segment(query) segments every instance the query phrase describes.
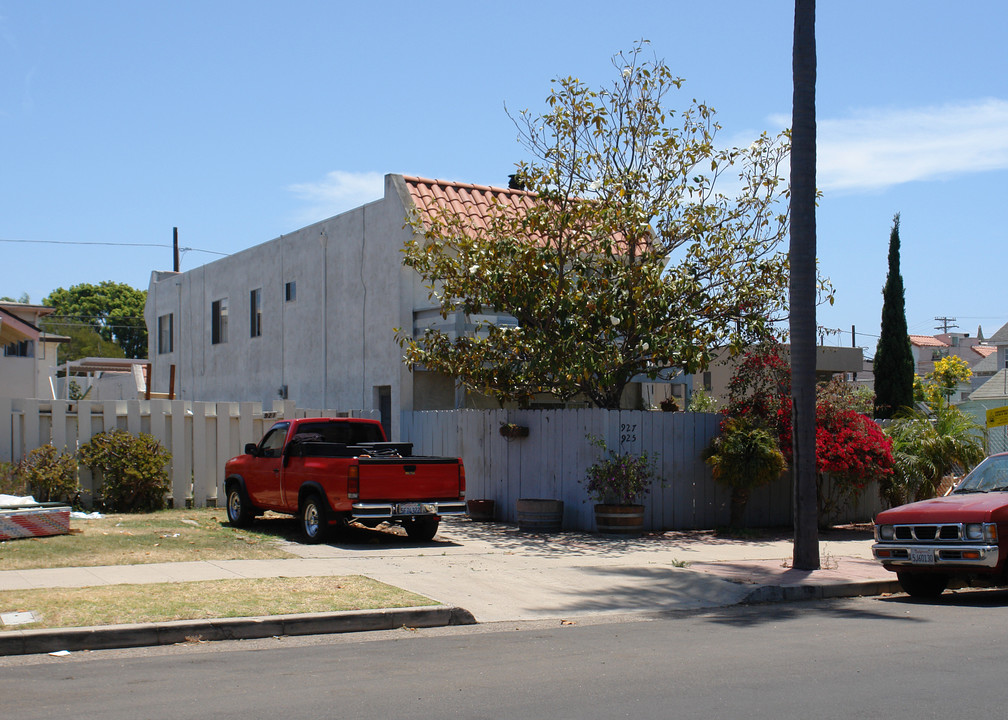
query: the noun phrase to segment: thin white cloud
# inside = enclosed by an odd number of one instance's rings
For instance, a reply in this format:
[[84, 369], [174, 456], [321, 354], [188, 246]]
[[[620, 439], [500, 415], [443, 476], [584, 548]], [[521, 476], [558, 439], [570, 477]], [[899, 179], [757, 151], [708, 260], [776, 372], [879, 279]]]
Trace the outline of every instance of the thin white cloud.
[[342, 171], [331, 171], [321, 181], [292, 184], [287, 188], [306, 205], [298, 211], [296, 220], [302, 224], [310, 224], [381, 198], [384, 193], [384, 175], [374, 172], [355, 173]]
[[858, 111], [845, 118], [819, 120], [817, 144], [817, 185], [825, 191], [842, 192], [873, 191], [908, 182], [947, 178], [957, 175], [1008, 168], [1008, 100], [985, 99], [969, 103], [905, 109], [874, 109]]

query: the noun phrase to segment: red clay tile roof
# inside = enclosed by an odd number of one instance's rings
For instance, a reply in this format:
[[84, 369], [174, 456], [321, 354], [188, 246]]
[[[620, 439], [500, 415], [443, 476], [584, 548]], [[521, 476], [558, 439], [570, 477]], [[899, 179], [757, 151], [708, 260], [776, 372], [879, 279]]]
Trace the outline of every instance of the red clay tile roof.
[[504, 205], [527, 211], [532, 208], [535, 202], [535, 195], [527, 191], [437, 180], [433, 180], [403, 175], [404, 179], [415, 207], [425, 221], [431, 219], [439, 212], [445, 210], [459, 214], [468, 214], [476, 228], [486, 229], [489, 209], [495, 200]]
[[916, 335], [910, 335], [909, 337], [912, 344], [921, 347], [950, 347], [945, 343], [932, 336]]
[[969, 347], [970, 349], [985, 358], [997, 351], [996, 347], [988, 345], [974, 345]]
[[[490, 209], [496, 202], [505, 213], [512, 209], [519, 214], [533, 209], [537, 201], [537, 194], [528, 191], [422, 178], [402, 175], [414, 205], [422, 221], [429, 226], [439, 213], [446, 211], [450, 215], [467, 216], [476, 230], [485, 230], [489, 228], [488, 218], [492, 216]], [[623, 240], [622, 233], [614, 233], [613, 238], [618, 247]], [[542, 244], [545, 238], [538, 236], [537, 241]]]

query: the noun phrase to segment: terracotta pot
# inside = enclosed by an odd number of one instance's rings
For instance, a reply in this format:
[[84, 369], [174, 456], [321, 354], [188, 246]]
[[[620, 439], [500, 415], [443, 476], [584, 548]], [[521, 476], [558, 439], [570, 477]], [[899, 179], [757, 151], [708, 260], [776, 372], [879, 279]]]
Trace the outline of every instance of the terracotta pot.
[[476, 499], [467, 501], [467, 508], [470, 519], [474, 521], [493, 521], [495, 518], [495, 501], [492, 499]]

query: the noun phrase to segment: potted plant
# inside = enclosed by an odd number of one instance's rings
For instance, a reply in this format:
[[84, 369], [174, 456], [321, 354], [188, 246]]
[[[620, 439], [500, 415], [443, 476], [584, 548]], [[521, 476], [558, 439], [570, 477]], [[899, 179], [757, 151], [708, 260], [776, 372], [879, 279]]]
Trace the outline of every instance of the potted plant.
[[500, 435], [508, 439], [529, 437], [529, 428], [515, 423], [501, 423], [499, 430]]
[[594, 509], [597, 529], [600, 533], [623, 535], [633, 535], [643, 533], [644, 506], [640, 502], [643, 496], [650, 492], [650, 487], [655, 475], [652, 456], [645, 452], [639, 455], [621, 454], [608, 449], [601, 438], [589, 435], [589, 441], [605, 453], [603, 457], [588, 468], [584, 482], [590, 498], [595, 501]]

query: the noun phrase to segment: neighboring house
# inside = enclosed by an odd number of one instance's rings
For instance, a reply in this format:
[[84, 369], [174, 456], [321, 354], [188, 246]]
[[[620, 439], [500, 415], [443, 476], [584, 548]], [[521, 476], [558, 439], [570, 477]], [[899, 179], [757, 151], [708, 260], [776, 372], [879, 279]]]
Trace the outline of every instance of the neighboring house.
[[[531, 196], [522, 191], [388, 174], [383, 198], [186, 272], [152, 272], [145, 310], [153, 386], [166, 389], [174, 366], [176, 394], [183, 400], [271, 401], [276, 398], [292, 399], [301, 407], [378, 410], [387, 429], [398, 438], [401, 411], [498, 406], [485, 397], [463, 391], [452, 377], [404, 365], [395, 329], [417, 336], [434, 326], [453, 334], [472, 332], [474, 319], [460, 314], [443, 318], [418, 273], [402, 265], [402, 247], [414, 234], [404, 220], [415, 213], [422, 219], [443, 206], [483, 208], [493, 199], [521, 208]], [[629, 408], [641, 404], [640, 383], [627, 395]], [[515, 324], [510, 316], [489, 314], [479, 317], [503, 324]]]
[[3, 349], [0, 358], [0, 396], [27, 398], [54, 398], [55, 390], [51, 380], [54, 376], [57, 363], [57, 349], [60, 343], [70, 341], [67, 337], [47, 333], [39, 328], [39, 319], [54, 312], [53, 308], [17, 302], [0, 302], [0, 345]]
[[56, 396], [62, 399], [85, 399], [93, 401], [118, 400], [134, 400], [152, 397], [168, 397], [167, 393], [149, 393], [147, 385], [147, 359], [87, 357], [65, 363], [56, 368], [58, 376], [55, 382]]
[[977, 337], [972, 337], [967, 333], [944, 333], [933, 336], [911, 335], [910, 338], [916, 374], [923, 377], [934, 370], [934, 363], [941, 359], [952, 356], [962, 358], [969, 366], [973, 373], [973, 377], [969, 383], [961, 383], [951, 399], [954, 404], [967, 401], [972, 393], [990, 377], [990, 362], [985, 361], [996, 352], [996, 348], [983, 338], [982, 328], [978, 328]]
[[1003, 405], [1008, 405], [1008, 323], [997, 331], [987, 342], [988, 346], [993, 347], [993, 351], [978, 365], [983, 369], [985, 382], [970, 394], [969, 400], [984, 403], [987, 408]]
[[[857, 382], [865, 366], [862, 347], [852, 347], [816, 346], [816, 382], [827, 381], [838, 375], [842, 375], [851, 382]], [[707, 371], [692, 376], [692, 388], [704, 390], [717, 401], [719, 409], [725, 407], [728, 399], [728, 386], [734, 373], [738, 356], [733, 357], [726, 348], [716, 353]], [[785, 362], [790, 362], [790, 346], [783, 343], [780, 347], [780, 355]], [[680, 403], [681, 408], [686, 407]]]

